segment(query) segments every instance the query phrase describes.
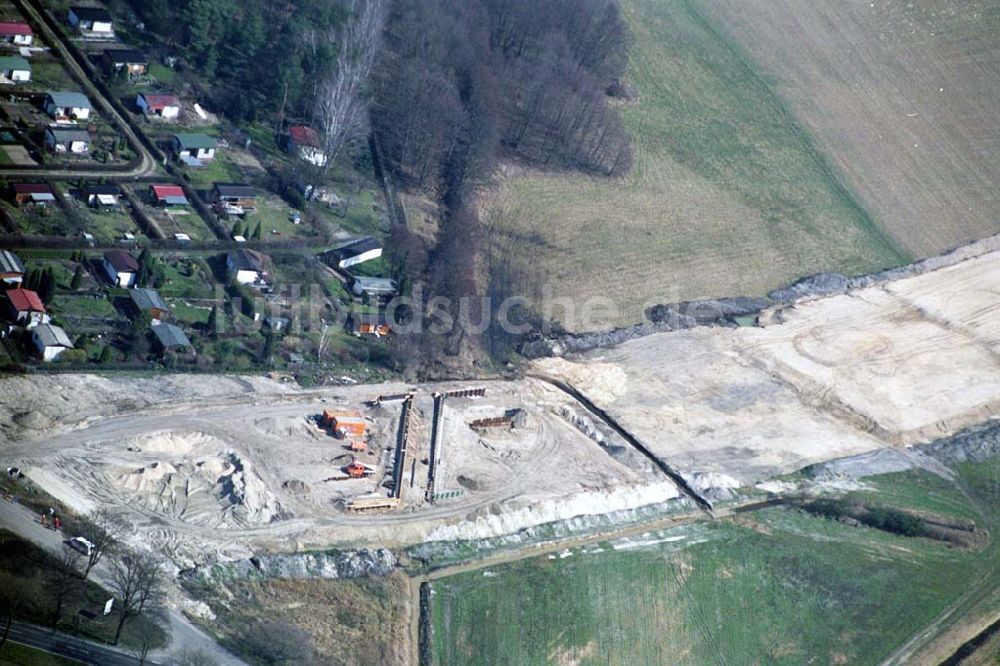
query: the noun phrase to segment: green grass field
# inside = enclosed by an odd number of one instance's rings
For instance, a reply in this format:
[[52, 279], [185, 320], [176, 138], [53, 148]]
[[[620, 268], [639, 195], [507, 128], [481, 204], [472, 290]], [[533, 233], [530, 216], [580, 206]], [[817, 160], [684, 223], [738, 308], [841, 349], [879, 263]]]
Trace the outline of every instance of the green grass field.
[[39, 58], [32, 58], [30, 62], [32, 69], [31, 82], [26, 85], [31, 89], [39, 91], [60, 90], [77, 90], [79, 87], [60, 60], [50, 57], [43, 56]]
[[208, 227], [199, 214], [191, 208], [181, 207], [175, 207], [169, 214], [164, 210], [156, 210], [151, 213], [164, 233], [168, 238], [178, 233], [186, 233], [194, 240], [214, 240], [216, 236]]
[[0, 205], [15, 223], [19, 231], [24, 235], [71, 236], [79, 231], [69, 224], [63, 210], [56, 205], [38, 206], [26, 206], [17, 207], [3, 200]]
[[[772, 508], [735, 519], [687, 526], [624, 541], [454, 576], [434, 583], [432, 606], [434, 662], [440, 664], [500, 663], [689, 664], [716, 663], [877, 663], [956, 602], [980, 614], [996, 606], [996, 595], [963, 598], [976, 582], [995, 588], [1000, 551], [996, 539], [980, 550], [958, 549], [930, 539], [909, 538], [820, 518], [789, 508]], [[960, 468], [971, 498], [924, 471], [872, 477], [868, 496], [884, 504], [976, 519], [978, 525], [994, 530], [1000, 505], [1000, 460]]]
[[200, 168], [181, 167], [184, 175], [197, 190], [211, 190], [215, 182], [241, 182], [245, 180], [238, 166], [227, 155], [224, 149], [218, 149], [215, 159], [203, 162], [204, 166]]
[[246, 224], [252, 231], [259, 223], [262, 228], [261, 240], [282, 240], [290, 238], [309, 237], [313, 235], [313, 226], [303, 223], [296, 225], [292, 222], [291, 218], [294, 208], [277, 196], [262, 191], [258, 193], [257, 204], [257, 212], [244, 218]]
[[597, 296], [610, 297], [618, 309], [598, 323], [607, 326], [639, 322], [644, 303], [741, 294], [758, 295], [801, 276], [827, 270], [860, 273], [907, 261], [910, 257], [893, 246], [837, 178], [831, 165], [769, 86], [715, 30], [683, 0], [623, 0], [623, 10], [635, 38], [626, 78], [637, 98], [620, 109], [634, 142], [635, 166], [622, 180], [587, 177], [575, 174], [528, 174], [509, 177], [500, 187], [500, 201], [514, 209], [522, 226], [540, 232], [546, 242], [541, 278], [551, 285], [553, 296], [571, 297], [578, 302]]
[[125, 209], [109, 210], [99, 210], [80, 205], [77, 209], [84, 224], [84, 229], [98, 240], [104, 242], [121, 239], [126, 232], [132, 233], [139, 242], [146, 240], [146, 236], [141, 230], [139, 226], [129, 213]]
[[82, 317], [115, 319], [120, 318], [112, 303], [106, 298], [93, 298], [87, 295], [58, 294], [54, 298], [50, 307], [55, 315], [61, 317]]
[[160, 266], [164, 275], [164, 281], [159, 290], [164, 297], [169, 297], [199, 299], [210, 299], [216, 297], [216, 285], [210, 266], [202, 259], [198, 259], [176, 255], [164, 255], [160, 257]]
[[[865, 479], [865, 485], [871, 487], [871, 491], [853, 492], [847, 496], [865, 501], [888, 504], [897, 507], [918, 511], [924, 511], [955, 518], [975, 521], [981, 519], [981, 514], [956, 485], [942, 478], [923, 471], [911, 470], [895, 474], [881, 475]], [[995, 506], [1000, 506], [1000, 502], [996, 502]]]
[[202, 325], [207, 324], [211, 311], [211, 306], [191, 306], [178, 299], [172, 299], [167, 303], [170, 305], [173, 316], [177, 323], [189, 327], [197, 324]]

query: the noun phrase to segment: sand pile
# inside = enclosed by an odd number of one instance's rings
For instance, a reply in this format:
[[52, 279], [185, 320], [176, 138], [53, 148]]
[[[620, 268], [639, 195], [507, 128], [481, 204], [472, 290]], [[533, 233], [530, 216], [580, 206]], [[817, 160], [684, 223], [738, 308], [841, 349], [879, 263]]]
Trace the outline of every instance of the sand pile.
[[274, 520], [281, 511], [278, 500], [247, 461], [231, 450], [223, 448], [221, 452], [209, 453], [205, 449], [219, 451], [217, 439], [198, 433], [156, 433], [134, 443], [143, 453], [174, 454], [166, 459], [157, 459], [140, 466], [119, 466], [111, 469], [107, 475], [111, 485], [147, 509], [161, 512], [194, 524], [221, 527], [265, 524]]
[[316, 427], [315, 423], [303, 416], [294, 417], [264, 417], [254, 421], [255, 428], [265, 435], [285, 440], [292, 439], [304, 439], [310, 441], [316, 441], [327, 436], [325, 432]]
[[220, 440], [204, 433], [163, 431], [153, 433], [131, 440], [130, 445], [137, 450], [149, 453], [159, 453], [179, 455], [186, 455], [197, 450], [222, 447], [226, 445]]

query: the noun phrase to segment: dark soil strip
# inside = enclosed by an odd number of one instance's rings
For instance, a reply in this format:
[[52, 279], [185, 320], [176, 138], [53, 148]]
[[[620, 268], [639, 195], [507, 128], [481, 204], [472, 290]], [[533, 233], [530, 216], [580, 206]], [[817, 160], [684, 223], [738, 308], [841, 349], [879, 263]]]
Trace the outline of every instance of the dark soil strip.
[[617, 433], [635, 449], [647, 458], [674, 482], [681, 491], [689, 497], [703, 510], [713, 516], [713, 508], [711, 503], [694, 489], [682, 476], [678, 471], [657, 456], [637, 438], [625, 429], [612, 417], [606, 412], [597, 406], [593, 402], [577, 389], [567, 382], [543, 375], [530, 374], [529, 376], [547, 383], [559, 389], [581, 404], [592, 414], [600, 419]]
[[947, 659], [941, 662], [940, 666], [957, 666], [962, 663], [965, 659], [973, 655], [994, 636], [1000, 633], [1000, 618], [977, 635], [962, 645]]
[[419, 666], [428, 666], [432, 663], [431, 642], [430, 601], [431, 584], [428, 582], [421, 582], [419, 590]]

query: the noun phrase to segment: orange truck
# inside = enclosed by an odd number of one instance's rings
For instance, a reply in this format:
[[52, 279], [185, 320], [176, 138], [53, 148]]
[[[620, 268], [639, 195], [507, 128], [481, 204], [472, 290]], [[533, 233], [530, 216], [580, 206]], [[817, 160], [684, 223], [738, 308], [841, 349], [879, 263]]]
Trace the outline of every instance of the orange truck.
[[353, 478], [360, 478], [371, 472], [368, 468], [358, 462], [353, 462], [344, 468], [344, 471]]

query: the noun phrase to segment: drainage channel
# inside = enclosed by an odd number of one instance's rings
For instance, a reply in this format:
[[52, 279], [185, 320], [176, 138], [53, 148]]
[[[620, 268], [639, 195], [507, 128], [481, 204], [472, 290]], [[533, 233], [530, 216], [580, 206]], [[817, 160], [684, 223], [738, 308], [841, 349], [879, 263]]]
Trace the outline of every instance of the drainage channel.
[[637, 438], [629, 432], [605, 411], [596, 405], [580, 391], [567, 382], [549, 376], [529, 373], [529, 377], [545, 382], [565, 393], [582, 405], [587, 411], [598, 418], [618, 434], [635, 449], [649, 460], [675, 483], [680, 490], [697, 504], [704, 512], [714, 517], [713, 507], [710, 501], [703, 496], [689, 484], [677, 470], [657, 456]]

